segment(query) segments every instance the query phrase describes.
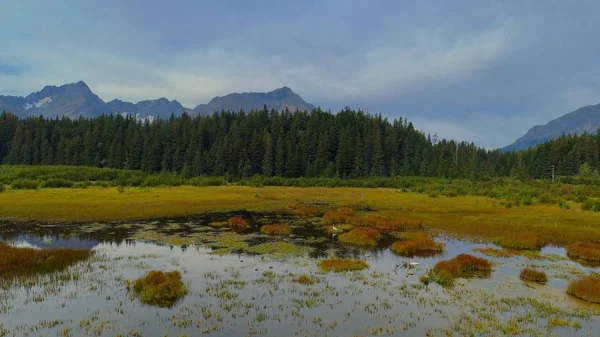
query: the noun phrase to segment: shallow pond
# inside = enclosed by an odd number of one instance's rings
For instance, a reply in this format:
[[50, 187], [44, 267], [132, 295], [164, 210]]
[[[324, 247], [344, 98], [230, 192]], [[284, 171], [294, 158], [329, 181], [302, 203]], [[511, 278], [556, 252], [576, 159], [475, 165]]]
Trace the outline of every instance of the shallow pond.
[[[126, 224], [91, 224], [68, 227], [20, 226], [16, 228], [5, 224], [0, 232], [2, 240], [19, 247], [92, 249], [94, 256], [56, 275], [39, 276], [25, 284], [4, 284], [0, 296], [0, 336], [259, 336], [405, 336], [519, 335], [528, 336], [598, 336], [600, 329], [600, 306], [579, 301], [566, 295], [565, 289], [571, 279], [600, 270], [567, 259], [564, 248], [547, 247], [534, 256], [515, 255], [509, 258], [488, 257], [474, 248], [499, 248], [489, 244], [457, 239], [439, 234], [436, 240], [445, 244], [445, 253], [431, 257], [400, 257], [389, 250], [389, 237], [379, 248], [367, 249], [340, 244], [334, 236], [310, 226], [310, 222], [295, 221], [293, 234], [288, 237], [270, 237], [257, 232], [255, 224], [286, 220], [284, 216], [251, 217], [253, 228], [243, 233], [233, 233], [231, 229], [206, 226], [210, 219], [146, 222]], [[127, 292], [124, 281], [136, 278], [153, 269], [181, 271], [189, 293], [170, 308], [160, 308], [142, 304]], [[460, 279], [454, 287], [444, 288], [436, 284], [423, 285], [418, 279], [439, 260], [454, 257], [462, 252], [488, 258], [495, 263], [490, 277]], [[369, 269], [355, 272], [325, 273], [318, 269], [317, 261], [328, 256], [361, 258], [369, 264]], [[524, 282], [519, 279], [520, 268], [533, 265], [545, 269], [550, 281], [544, 285]], [[293, 280], [305, 273], [315, 282], [311, 285], [298, 284]], [[409, 271], [398, 267], [404, 261], [419, 262], [418, 268]]]

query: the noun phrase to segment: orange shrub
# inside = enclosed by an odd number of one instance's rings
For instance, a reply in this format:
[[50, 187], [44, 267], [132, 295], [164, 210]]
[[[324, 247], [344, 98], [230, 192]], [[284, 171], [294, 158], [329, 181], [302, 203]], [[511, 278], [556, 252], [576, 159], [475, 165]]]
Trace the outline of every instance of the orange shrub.
[[298, 278], [294, 279], [294, 282], [299, 284], [308, 285], [312, 285], [314, 282], [310, 277], [304, 274], [302, 276], [301, 274]]
[[407, 255], [408, 254], [414, 254], [420, 252], [441, 252], [444, 248], [444, 244], [436, 242], [432, 239], [428, 237], [423, 237], [414, 240], [398, 241], [392, 244], [391, 249], [394, 253]]
[[350, 232], [339, 235], [339, 242], [346, 243], [365, 246], [377, 246], [378, 241], [381, 239], [381, 234], [376, 230], [372, 228], [366, 227], [358, 227], [351, 230]]
[[442, 285], [451, 285], [455, 278], [462, 277], [467, 273], [478, 272], [489, 273], [491, 270], [491, 263], [485, 259], [476, 257], [466, 254], [460, 254], [452, 259], [439, 261], [429, 273], [429, 279]]
[[287, 235], [291, 234], [291, 229], [289, 225], [283, 224], [279, 224], [277, 225], [265, 225], [261, 227], [260, 232], [264, 234], [273, 235]]
[[368, 264], [364, 260], [346, 259], [328, 259], [320, 261], [319, 265], [320, 268], [325, 271], [331, 271], [338, 272], [345, 271], [360, 270], [368, 268]]
[[600, 261], [600, 245], [591, 243], [581, 242], [576, 243], [572, 244], [567, 247], [567, 254], [570, 258], [591, 261]]
[[520, 273], [520, 278], [524, 280], [534, 282], [543, 283], [547, 282], [547, 277], [544, 271], [531, 268], [523, 268]]
[[600, 276], [586, 276], [571, 282], [568, 287], [567, 292], [570, 295], [583, 300], [596, 303], [600, 303]]

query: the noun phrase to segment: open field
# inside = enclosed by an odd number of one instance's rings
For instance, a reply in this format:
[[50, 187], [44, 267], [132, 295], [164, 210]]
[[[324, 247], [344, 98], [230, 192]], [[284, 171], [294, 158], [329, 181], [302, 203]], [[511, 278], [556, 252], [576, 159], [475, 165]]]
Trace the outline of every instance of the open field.
[[597, 213], [582, 211], [578, 204], [566, 210], [552, 204], [541, 204], [507, 208], [501, 205], [500, 201], [486, 197], [463, 196], [451, 197], [438, 196], [434, 198], [424, 194], [404, 193], [395, 189], [371, 188], [314, 188], [222, 186], [199, 187], [179, 186], [180, 187], [128, 188], [121, 192], [116, 188], [13, 190], [0, 193], [0, 213], [3, 220], [20, 221], [67, 222], [116, 221], [187, 216], [200, 213], [242, 210], [265, 212], [294, 212], [290, 204], [307, 205], [321, 217], [326, 211], [340, 207], [349, 206], [355, 209], [358, 216], [375, 216], [392, 220], [415, 220], [433, 228], [457, 234], [473, 235], [492, 240], [503, 238], [500, 242], [532, 236], [546, 244], [565, 245], [579, 241], [600, 241], [600, 217]]

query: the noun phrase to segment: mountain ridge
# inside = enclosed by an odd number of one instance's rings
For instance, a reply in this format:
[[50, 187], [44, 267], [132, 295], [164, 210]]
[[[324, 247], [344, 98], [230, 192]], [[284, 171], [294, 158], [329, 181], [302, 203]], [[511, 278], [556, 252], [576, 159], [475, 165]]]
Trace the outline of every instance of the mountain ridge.
[[581, 134], [585, 132], [590, 133], [595, 133], [600, 126], [600, 104], [590, 105], [579, 108], [571, 112], [554, 119], [543, 125], [536, 125], [529, 129], [526, 133], [511, 144], [501, 149], [505, 151], [513, 151], [525, 149], [539, 144], [551, 139], [557, 138], [565, 134]]
[[223, 110], [243, 110], [262, 109], [265, 105], [270, 109], [283, 110], [287, 108], [291, 110], [313, 110], [315, 106], [306, 102], [287, 86], [267, 92], [255, 92], [233, 93], [222, 96], [216, 96], [206, 104], [199, 104], [193, 109], [185, 107], [177, 100], [170, 100], [164, 97], [148, 100], [142, 100], [135, 103], [126, 101], [116, 98], [110, 101], [106, 102], [96, 95], [84, 81], [59, 86], [48, 85], [38, 92], [34, 92], [24, 97], [20, 96], [0, 96], [0, 110], [6, 110], [23, 117], [42, 115], [46, 117], [92, 117], [109, 113], [119, 113], [131, 115], [141, 119], [148, 118], [167, 118], [172, 114], [178, 115], [184, 112], [204, 115]]

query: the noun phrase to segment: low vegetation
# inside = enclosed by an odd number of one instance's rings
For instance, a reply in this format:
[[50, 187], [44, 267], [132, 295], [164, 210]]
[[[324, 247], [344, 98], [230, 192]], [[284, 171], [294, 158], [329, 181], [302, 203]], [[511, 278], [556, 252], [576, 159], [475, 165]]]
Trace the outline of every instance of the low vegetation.
[[600, 303], [600, 276], [596, 275], [594, 276], [586, 276], [576, 280], [572, 281], [569, 285], [567, 289], [567, 293], [572, 296], [589, 302]]
[[187, 290], [181, 279], [181, 273], [178, 271], [166, 272], [154, 270], [148, 272], [143, 276], [133, 281], [127, 281], [127, 288], [142, 302], [146, 304], [162, 307], [171, 307], [180, 299], [186, 295]]
[[233, 217], [229, 219], [229, 223], [233, 229], [237, 229], [240, 230], [245, 229], [249, 225], [247, 221], [244, 218], [240, 217]]
[[577, 242], [572, 244], [567, 247], [567, 254], [570, 258], [574, 259], [578, 259], [588, 261], [600, 261], [600, 244], [596, 244], [584, 242]]
[[525, 234], [512, 235], [508, 235], [496, 238], [493, 242], [500, 246], [511, 249], [530, 250], [540, 250], [545, 244], [545, 243], [541, 236], [537, 234], [523, 233]]
[[292, 280], [296, 283], [304, 285], [311, 285], [315, 282], [310, 277], [304, 274]]
[[460, 254], [452, 259], [439, 261], [428, 274], [430, 280], [444, 286], [448, 286], [453, 284], [455, 279], [460, 277], [469, 276], [475, 274], [486, 276], [491, 272], [491, 263], [485, 259], [466, 254]]
[[442, 252], [444, 249], [444, 244], [439, 243], [428, 237], [422, 237], [411, 240], [405, 240], [396, 242], [391, 245], [391, 249], [394, 253], [402, 255], [411, 255], [419, 253], [438, 252]]
[[381, 233], [375, 229], [368, 227], [355, 227], [350, 232], [339, 235], [339, 242], [350, 244], [362, 246], [377, 246], [378, 242], [381, 238]]
[[327, 259], [323, 260], [318, 264], [321, 269], [328, 272], [331, 271], [337, 272], [350, 271], [360, 270], [368, 268], [368, 264], [363, 260], [351, 259]]
[[263, 225], [260, 230], [261, 233], [269, 235], [290, 235], [291, 233], [291, 228], [289, 225], [285, 224], [278, 224], [274, 225]]
[[523, 280], [532, 282], [543, 283], [547, 282], [547, 278], [546, 274], [543, 270], [531, 268], [523, 268], [520, 273], [520, 278]]
[[65, 269], [73, 264], [86, 259], [90, 257], [91, 252], [87, 250], [61, 249], [46, 249], [18, 248], [10, 246], [0, 241], [0, 278], [5, 279], [10, 279], [14, 277], [29, 276], [60, 271]]

